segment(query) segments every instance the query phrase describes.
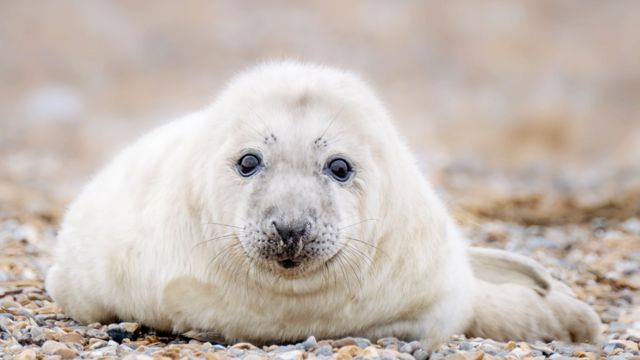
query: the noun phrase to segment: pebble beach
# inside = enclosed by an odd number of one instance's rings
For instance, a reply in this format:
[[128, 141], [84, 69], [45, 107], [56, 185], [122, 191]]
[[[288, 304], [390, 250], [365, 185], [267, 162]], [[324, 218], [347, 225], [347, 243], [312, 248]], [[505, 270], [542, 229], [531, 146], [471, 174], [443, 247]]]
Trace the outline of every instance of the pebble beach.
[[530, 225], [496, 219], [479, 218], [470, 222], [468, 211], [462, 226], [473, 245], [507, 249], [535, 259], [550, 269], [554, 277], [564, 280], [580, 298], [593, 306], [603, 321], [603, 342], [599, 344], [577, 344], [510, 341], [506, 343], [485, 339], [454, 336], [432, 353], [425, 352], [418, 342], [404, 342], [394, 338], [372, 339], [355, 338], [333, 339], [317, 339], [312, 336], [300, 343], [272, 345], [260, 348], [248, 343], [226, 345], [199, 341], [196, 334], [160, 334], [137, 323], [91, 324], [83, 326], [68, 318], [43, 290], [43, 278], [51, 260], [50, 248], [55, 242], [57, 216], [29, 215], [11, 216], [4, 212], [0, 228], [0, 357], [10, 359], [124, 358], [129, 359], [217, 359], [230, 358], [253, 359], [352, 359], [492, 359], [496, 358], [535, 359], [587, 358], [636, 359], [640, 358], [640, 218], [634, 217], [622, 220], [593, 219], [588, 222], [572, 224]]
[[[214, 1], [156, 2], [93, 2], [43, 1], [36, 7], [25, 2], [0, 2], [0, 359], [305, 359], [589, 359], [640, 360], [640, 74], [637, 64], [640, 2], [526, 1], [448, 2], [345, 2], [334, 0], [311, 2]], [[538, 261], [595, 309], [602, 321], [602, 341], [597, 344], [503, 341], [455, 335], [429, 354], [415, 341], [358, 338], [322, 339], [312, 336], [293, 343], [258, 347], [248, 343], [222, 344], [203, 341], [198, 333], [164, 334], [136, 323], [77, 324], [56, 305], [43, 288], [64, 209], [96, 171], [122, 147], [150, 129], [207, 105], [233, 74], [266, 59], [289, 57], [343, 67], [359, 72], [378, 91], [426, 177], [431, 180], [471, 245], [509, 250]]]

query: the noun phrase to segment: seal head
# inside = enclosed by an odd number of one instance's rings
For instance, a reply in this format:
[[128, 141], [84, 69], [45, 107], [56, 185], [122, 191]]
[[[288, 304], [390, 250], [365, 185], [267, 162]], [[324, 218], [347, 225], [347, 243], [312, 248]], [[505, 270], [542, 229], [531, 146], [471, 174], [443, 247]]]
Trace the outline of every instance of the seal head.
[[[370, 93], [359, 81], [347, 74], [331, 69], [312, 71], [304, 67], [290, 65], [289, 71], [282, 71], [283, 65], [255, 69], [232, 84], [216, 106], [225, 113], [234, 114], [229, 124], [234, 130], [223, 146], [227, 168], [221, 171], [232, 172], [227, 178], [232, 180], [216, 187], [234, 189], [223, 195], [236, 211], [224, 222], [236, 227], [237, 238], [252, 264], [285, 277], [295, 277], [325, 268], [341, 250], [364, 260], [370, 252], [353, 246], [364, 234], [359, 232], [368, 226], [367, 213], [379, 213], [379, 209], [363, 208], [364, 190], [373, 191], [379, 179], [368, 180], [376, 171], [377, 154], [383, 154], [382, 148], [376, 149], [385, 139], [367, 142], [357, 141], [364, 138], [379, 137], [379, 133], [367, 131], [366, 123], [381, 122], [385, 115], [375, 102], [364, 97]], [[227, 214], [212, 215], [212, 222], [220, 222]], [[353, 91], [354, 87], [363, 86], [363, 92]], [[229, 252], [228, 256], [237, 256], [237, 252]], [[225, 181], [217, 177], [214, 182]], [[336, 92], [336, 88], [345, 90]]]

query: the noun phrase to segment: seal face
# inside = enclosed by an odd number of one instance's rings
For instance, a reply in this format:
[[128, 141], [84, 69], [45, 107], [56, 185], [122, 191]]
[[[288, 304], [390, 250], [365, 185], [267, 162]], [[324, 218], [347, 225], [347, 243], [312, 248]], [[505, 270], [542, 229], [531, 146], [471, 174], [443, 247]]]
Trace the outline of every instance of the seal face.
[[[240, 183], [233, 195], [236, 203], [249, 205], [237, 207], [236, 222], [242, 228], [237, 234], [245, 252], [257, 265], [286, 276], [297, 276], [317, 269], [330, 260], [343, 248], [346, 239], [344, 219], [357, 212], [353, 205], [358, 202], [354, 187], [357, 170], [342, 149], [336, 146], [329, 124], [312, 124], [294, 136], [288, 135], [289, 129], [284, 129], [276, 135], [278, 128], [263, 129], [266, 133], [257, 133], [256, 138], [241, 144], [234, 164]], [[301, 118], [313, 117], [318, 110], [309, 103], [290, 112]]]

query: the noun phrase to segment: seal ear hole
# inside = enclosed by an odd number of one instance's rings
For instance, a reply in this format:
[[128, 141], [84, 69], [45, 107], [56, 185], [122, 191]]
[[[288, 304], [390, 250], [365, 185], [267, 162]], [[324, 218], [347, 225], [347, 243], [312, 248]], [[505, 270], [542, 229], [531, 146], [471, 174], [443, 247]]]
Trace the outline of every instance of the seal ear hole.
[[339, 157], [335, 157], [328, 160], [323, 172], [334, 180], [339, 182], [344, 183], [351, 179], [353, 175], [353, 169], [350, 163], [346, 159]]
[[244, 155], [239, 159], [236, 165], [237, 170], [240, 175], [244, 177], [249, 177], [253, 175], [261, 169], [262, 165], [262, 158], [260, 154], [251, 152]]

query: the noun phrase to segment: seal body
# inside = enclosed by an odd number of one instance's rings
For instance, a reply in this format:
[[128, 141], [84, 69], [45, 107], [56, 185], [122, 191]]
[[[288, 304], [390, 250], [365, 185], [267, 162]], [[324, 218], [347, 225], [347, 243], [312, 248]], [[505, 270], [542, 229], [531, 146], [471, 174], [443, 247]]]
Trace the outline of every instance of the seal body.
[[[88, 184], [69, 208], [62, 225], [55, 262], [47, 277], [47, 290], [72, 318], [85, 323], [119, 319], [139, 322], [163, 330], [178, 332], [194, 330], [213, 332], [220, 340], [262, 343], [293, 341], [312, 335], [323, 338], [347, 336], [417, 338], [430, 348], [453, 334], [468, 331], [496, 337], [519, 333], [511, 328], [496, 328], [482, 303], [501, 303], [477, 288], [481, 286], [532, 278], [528, 264], [510, 271], [521, 276], [494, 276], [505, 272], [490, 271], [499, 260], [480, 252], [470, 255], [487, 261], [472, 261], [464, 241], [444, 207], [422, 175], [377, 98], [361, 80], [341, 70], [291, 62], [265, 64], [239, 75], [210, 107], [154, 130], [123, 151]], [[534, 291], [539, 282], [513, 281], [515, 285]]]

